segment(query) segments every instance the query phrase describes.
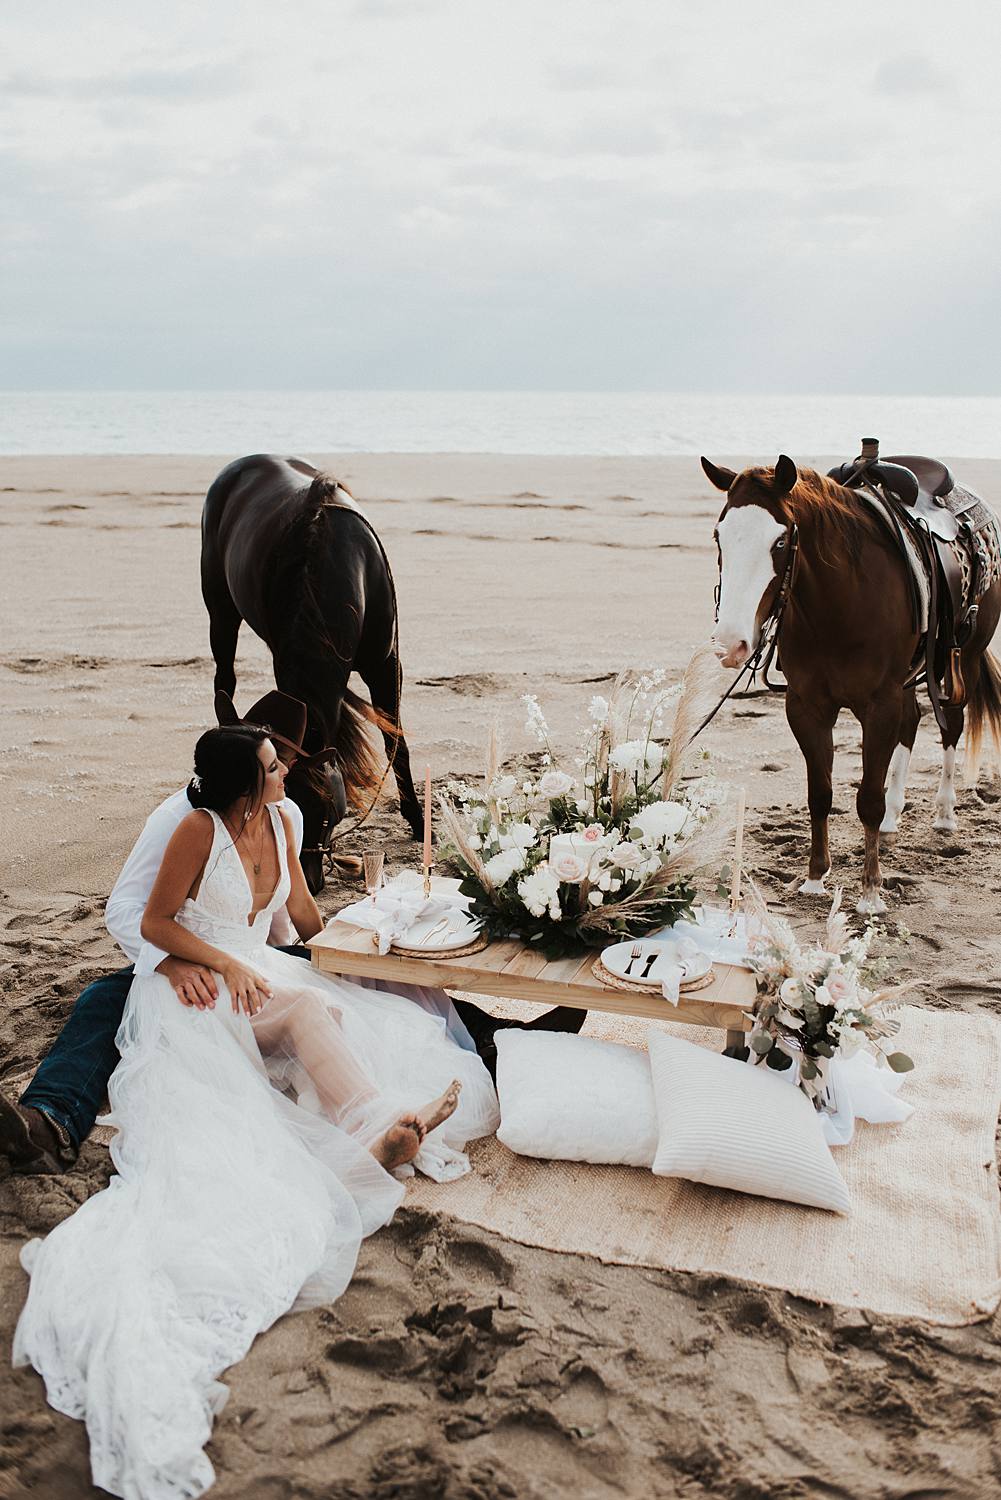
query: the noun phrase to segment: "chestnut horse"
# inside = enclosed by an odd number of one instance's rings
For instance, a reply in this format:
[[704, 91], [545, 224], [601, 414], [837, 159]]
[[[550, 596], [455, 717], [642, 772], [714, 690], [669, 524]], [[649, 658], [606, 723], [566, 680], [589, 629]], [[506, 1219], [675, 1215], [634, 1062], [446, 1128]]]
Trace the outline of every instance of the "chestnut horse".
[[[868, 504], [855, 492], [796, 464], [783, 454], [773, 468], [749, 468], [738, 474], [701, 459], [706, 476], [728, 497], [716, 527], [721, 573], [716, 648], [724, 667], [741, 668], [760, 647], [762, 630], [784, 588], [785, 600], [778, 626], [778, 654], [786, 683], [786, 717], [806, 761], [812, 838], [805, 893], [822, 894], [830, 863], [828, 821], [832, 803], [833, 729], [840, 710], [848, 707], [862, 725], [862, 776], [855, 804], [866, 835], [860, 912], [882, 912], [879, 832], [894, 832], [904, 801], [907, 769], [920, 715], [911, 669], [921, 640], [920, 622], [915, 622], [908, 562]], [[981, 599], [975, 627], [961, 654], [965, 684], [968, 758], [973, 765], [986, 727], [997, 745], [1001, 731], [1001, 667], [988, 648], [1001, 614], [1001, 583], [994, 583]], [[945, 705], [943, 770], [935, 802], [935, 829], [955, 831], [955, 759], [964, 724], [964, 706]], [[795, 545], [795, 568], [787, 563]]]
[[[332, 746], [333, 770], [291, 770], [288, 793], [302, 808], [304, 820], [303, 866], [314, 894], [323, 887], [323, 860], [334, 824], [345, 814], [348, 802], [363, 809], [374, 797], [382, 778], [368, 730], [372, 723], [381, 729], [400, 793], [401, 810], [416, 838], [423, 835], [423, 814], [414, 789], [407, 746], [398, 725], [402, 677], [399, 660], [397, 606], [391, 571], [381, 542], [345, 487], [302, 460], [257, 454], [231, 462], [210, 485], [202, 514], [201, 590], [209, 615], [216, 690], [234, 693], [236, 640], [244, 619], [271, 649], [277, 688], [308, 705], [305, 747], [313, 753]], [[372, 708], [347, 687], [351, 672], [356, 670], [370, 692]]]

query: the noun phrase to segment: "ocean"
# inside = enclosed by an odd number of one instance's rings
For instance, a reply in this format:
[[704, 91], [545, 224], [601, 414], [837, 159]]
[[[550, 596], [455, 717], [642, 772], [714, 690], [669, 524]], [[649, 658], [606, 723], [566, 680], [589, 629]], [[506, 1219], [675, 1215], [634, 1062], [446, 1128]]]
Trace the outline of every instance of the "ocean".
[[704, 395], [661, 392], [359, 391], [101, 391], [0, 392], [0, 454], [195, 454], [234, 456], [261, 450], [310, 455], [340, 452], [451, 452], [565, 455], [692, 455], [773, 457], [783, 450], [794, 456], [855, 455], [861, 436], [878, 436], [884, 452], [924, 452], [945, 457], [1001, 457], [1001, 397], [949, 397]]

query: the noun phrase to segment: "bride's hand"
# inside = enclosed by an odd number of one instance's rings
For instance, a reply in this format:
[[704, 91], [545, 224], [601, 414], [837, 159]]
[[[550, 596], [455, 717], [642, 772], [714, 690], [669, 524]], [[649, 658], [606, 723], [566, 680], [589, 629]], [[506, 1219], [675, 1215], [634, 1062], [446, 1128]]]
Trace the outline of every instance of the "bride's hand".
[[251, 1017], [261, 1010], [265, 1002], [272, 994], [271, 986], [266, 979], [251, 968], [233, 959], [222, 972], [223, 977], [229, 990], [234, 1014], [238, 1014], [241, 1008]]

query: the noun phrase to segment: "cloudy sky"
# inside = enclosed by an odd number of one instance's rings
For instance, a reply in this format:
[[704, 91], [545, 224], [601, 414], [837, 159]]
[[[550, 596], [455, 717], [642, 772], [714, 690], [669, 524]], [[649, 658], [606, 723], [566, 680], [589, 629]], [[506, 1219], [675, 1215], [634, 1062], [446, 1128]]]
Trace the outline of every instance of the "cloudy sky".
[[999, 394], [999, 9], [983, 0], [869, 0], [817, 6], [791, 0], [289, 0], [280, 6], [205, 0], [6, 0], [0, 66], [0, 385], [9, 388], [484, 388]]

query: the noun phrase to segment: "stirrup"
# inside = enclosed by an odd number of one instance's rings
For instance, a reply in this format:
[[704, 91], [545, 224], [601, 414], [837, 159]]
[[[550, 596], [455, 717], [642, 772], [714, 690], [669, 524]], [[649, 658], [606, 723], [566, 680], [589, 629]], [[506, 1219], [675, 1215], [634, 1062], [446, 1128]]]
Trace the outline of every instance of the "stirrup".
[[956, 707], [962, 706], [966, 703], [967, 693], [962, 668], [961, 651], [960, 647], [953, 647], [948, 655], [943, 687], [943, 699], [948, 705]]

